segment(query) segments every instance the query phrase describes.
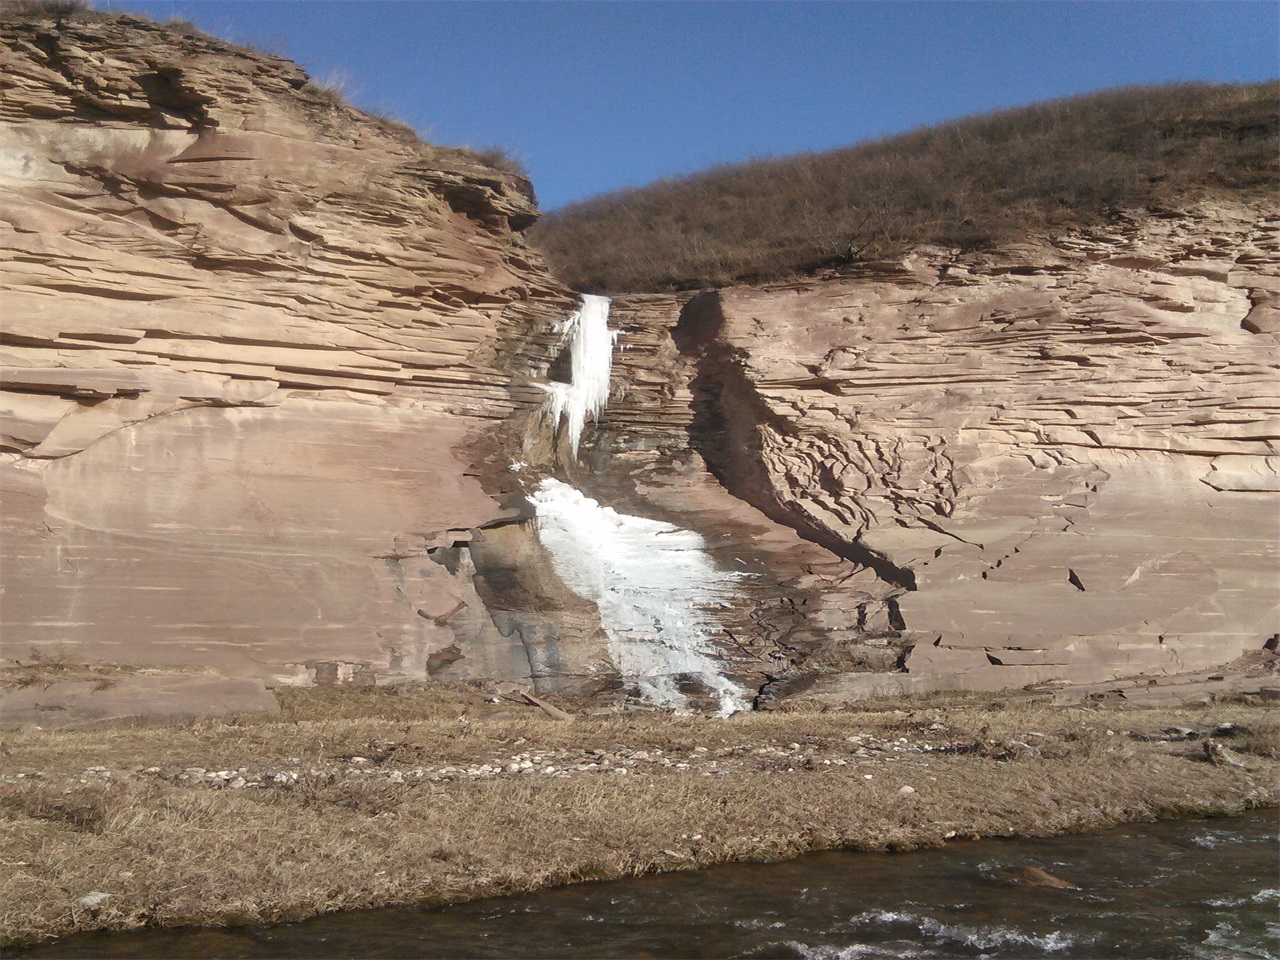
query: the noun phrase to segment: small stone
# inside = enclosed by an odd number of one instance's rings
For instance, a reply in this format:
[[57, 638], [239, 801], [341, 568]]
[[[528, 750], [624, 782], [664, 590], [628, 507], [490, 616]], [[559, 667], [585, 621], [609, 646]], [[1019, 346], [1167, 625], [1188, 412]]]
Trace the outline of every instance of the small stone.
[[243, 777], [238, 776], [228, 781], [227, 786], [232, 789], [240, 789], [245, 787], [247, 782]]
[[1211, 763], [1223, 764], [1240, 769], [1248, 769], [1235, 752], [1211, 740], [1206, 740], [1203, 745], [1206, 757]]
[[916, 791], [914, 787], [908, 785], [904, 785], [899, 788], [898, 793], [901, 795], [910, 795], [915, 793]]
[[82, 909], [95, 910], [101, 907], [113, 894], [100, 891], [91, 891], [76, 901], [76, 906]]
[[1042, 756], [1042, 751], [1038, 748], [1029, 745], [1024, 742], [1016, 740], [1008, 740], [1003, 744], [1004, 748], [1010, 756], [1024, 759], [1037, 758]]

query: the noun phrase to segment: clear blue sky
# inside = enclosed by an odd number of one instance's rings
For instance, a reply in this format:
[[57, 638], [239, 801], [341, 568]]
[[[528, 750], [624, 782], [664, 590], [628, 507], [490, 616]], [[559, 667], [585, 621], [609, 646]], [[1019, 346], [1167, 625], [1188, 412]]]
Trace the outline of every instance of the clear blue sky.
[[503, 146], [528, 167], [544, 210], [602, 192], [747, 158], [830, 148], [978, 112], [1116, 86], [1193, 80], [1253, 82], [1280, 75], [1280, 3], [1203, 0], [1192, 2], [1135, 0], [964, 2], [797, 2], [628, 2], [352, 0], [98, 0], [98, 7], [140, 11], [159, 20], [180, 16], [225, 39], [256, 44], [300, 62], [315, 78], [346, 77], [346, 94], [356, 105], [385, 111], [417, 127], [426, 140], [452, 145]]

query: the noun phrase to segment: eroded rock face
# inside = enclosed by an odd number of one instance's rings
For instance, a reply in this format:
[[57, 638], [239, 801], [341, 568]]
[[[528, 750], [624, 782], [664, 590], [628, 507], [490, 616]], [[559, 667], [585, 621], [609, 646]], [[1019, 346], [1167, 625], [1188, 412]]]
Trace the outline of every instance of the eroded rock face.
[[[1276, 633], [1278, 490], [1276, 332], [1280, 325], [1280, 218], [1272, 202], [1210, 199], [1100, 231], [974, 256], [927, 250], [870, 276], [615, 301], [611, 323], [619, 333], [609, 407], [575, 454], [539, 418], [545, 379], [573, 366], [561, 323], [576, 300], [547, 275], [520, 235], [536, 216], [527, 181], [343, 107], [289, 63], [123, 17], [95, 22], [0, 22], [0, 238], [3, 632], [7, 657], [53, 656], [222, 671], [262, 694], [262, 684], [486, 677], [551, 691], [602, 692], [617, 682], [597, 608], [561, 584], [519, 486], [555, 473], [619, 509], [696, 531], [735, 586], [716, 609], [715, 650], [733, 680], [761, 700], [1154, 677], [1212, 667], [1259, 648]], [[167, 704], [221, 686], [199, 673], [189, 685], [166, 674]]]
[[[285, 61], [123, 17], [99, 23], [5, 20], [0, 48], [0, 224], [3, 366], [4, 640], [9, 653], [211, 667], [272, 682], [451, 675], [526, 679], [543, 674], [519, 632], [499, 630], [483, 607], [470, 547], [483, 530], [524, 516], [499, 455], [510, 417], [544, 398], [528, 379], [545, 370], [557, 320], [574, 302], [544, 271], [519, 234], [537, 218], [528, 181], [348, 109]], [[589, 630], [586, 642], [557, 651], [563, 673], [572, 677], [597, 658]], [[554, 577], [542, 589], [556, 607]]]
[[[641, 319], [620, 342], [673, 357], [667, 382], [634, 371], [600, 441], [632, 465], [623, 486], [665, 509], [695, 511], [724, 492], [826, 553], [821, 565], [738, 539], [775, 584], [792, 572], [788, 628], [754, 635], [755, 674], [775, 679], [765, 694], [846, 697], [956, 687], [982, 689], [1189, 671], [1230, 661], [1276, 634], [1280, 382], [1276, 374], [1276, 293], [1280, 286], [1280, 221], [1272, 204], [1221, 200], [1165, 215], [1117, 221], [1111, 229], [979, 257], [924, 250], [885, 275], [706, 293], [685, 304], [640, 298], [632, 302]], [[878, 647], [900, 652], [902, 672], [864, 654]], [[680, 418], [692, 451], [656, 427]], [[823, 580], [812, 593], [803, 589], [800, 575]], [[709, 493], [707, 467], [722, 489]]]

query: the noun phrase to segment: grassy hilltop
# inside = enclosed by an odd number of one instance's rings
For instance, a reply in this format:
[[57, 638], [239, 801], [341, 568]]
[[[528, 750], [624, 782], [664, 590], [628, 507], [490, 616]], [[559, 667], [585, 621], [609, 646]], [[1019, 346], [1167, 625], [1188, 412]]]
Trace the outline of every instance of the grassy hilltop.
[[582, 291], [604, 293], [671, 290], [770, 280], [885, 258], [919, 243], [974, 249], [1040, 232], [1102, 222], [1114, 209], [1162, 206], [1205, 191], [1274, 191], [1280, 166], [1280, 81], [1252, 85], [1197, 84], [1120, 89], [987, 114], [832, 151], [750, 161], [601, 196], [555, 211], [535, 228], [535, 237], [559, 279]]

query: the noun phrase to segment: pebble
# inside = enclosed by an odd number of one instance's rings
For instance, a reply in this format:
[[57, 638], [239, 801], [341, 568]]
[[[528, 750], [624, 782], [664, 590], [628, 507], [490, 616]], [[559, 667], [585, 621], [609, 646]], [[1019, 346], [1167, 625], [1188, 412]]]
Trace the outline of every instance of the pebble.
[[76, 906], [83, 909], [93, 910], [98, 908], [110, 898], [112, 894], [100, 891], [91, 891], [76, 901]]
[[[179, 774], [154, 765], [116, 771], [100, 765], [88, 766], [62, 783], [104, 784], [150, 778], [212, 789], [289, 788], [303, 777], [324, 785], [340, 782], [384, 782], [392, 784], [471, 781], [495, 776], [534, 772], [558, 778], [605, 772], [646, 776], [727, 776], [759, 772], [824, 772], [830, 774], [843, 767], [886, 769], [893, 762], [895, 779], [904, 775], [906, 766], [926, 767], [925, 759], [935, 751], [956, 748], [935, 743], [918, 743], [904, 737], [882, 737], [860, 732], [834, 742], [822, 737], [806, 737], [806, 742], [746, 741], [734, 745], [688, 746], [666, 752], [657, 748], [635, 749], [616, 743], [604, 748], [553, 748], [476, 761], [468, 765], [408, 770], [391, 763], [383, 765], [363, 756], [348, 756], [343, 761], [322, 761], [315, 767], [291, 770], [238, 768], [217, 770], [196, 766], [184, 767]], [[1036, 757], [1041, 750], [1020, 740], [1005, 740], [1005, 756]], [[396, 744], [393, 740], [368, 741], [380, 760], [390, 759], [385, 752]], [[24, 777], [45, 777], [43, 773], [0, 774], [0, 783], [13, 783]], [[1228, 723], [1216, 725], [1227, 737], [1236, 730]], [[904, 786], [896, 790], [902, 796], [916, 792], [916, 788]], [[302, 764], [300, 758], [289, 758], [275, 763]], [[1165, 736], [1182, 735], [1182, 729], [1169, 728]], [[512, 750], [527, 742], [523, 738], [513, 742]], [[864, 781], [874, 780], [873, 773], [862, 773]], [[946, 729], [935, 721], [929, 729]]]

